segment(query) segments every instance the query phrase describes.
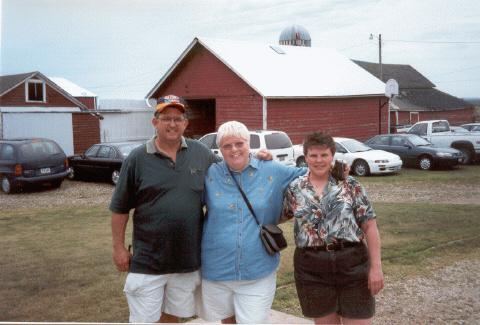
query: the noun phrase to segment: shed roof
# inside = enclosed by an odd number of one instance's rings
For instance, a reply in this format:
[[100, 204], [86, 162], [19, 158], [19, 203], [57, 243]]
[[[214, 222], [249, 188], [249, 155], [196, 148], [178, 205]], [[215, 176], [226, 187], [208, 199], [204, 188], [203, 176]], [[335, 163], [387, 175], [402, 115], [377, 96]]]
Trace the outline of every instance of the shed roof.
[[36, 72], [31, 72], [27, 73], [11, 75], [6, 75], [0, 76], [0, 96], [4, 95], [6, 93], [20, 84], [25, 80], [30, 77], [34, 75], [35, 75]]
[[399, 94], [393, 98], [393, 104], [401, 110], [405, 110], [414, 109], [420, 111], [436, 111], [458, 109], [470, 107], [473, 105], [461, 99], [441, 91], [433, 88], [419, 89], [412, 88], [412, 89], [402, 89]]
[[[436, 86], [429, 80], [410, 65], [398, 64], [382, 64], [382, 81], [385, 82], [391, 79], [395, 79], [398, 83], [400, 88], [432, 88]], [[378, 77], [380, 68], [378, 63], [367, 62], [365, 61], [351, 60], [366, 70], [374, 76]]]
[[195, 38], [167, 72], [145, 97], [150, 98], [193, 48], [198, 44], [204, 47], [215, 56], [261, 95], [268, 98], [321, 97], [384, 96], [386, 85], [334, 49], [311, 47], [300, 47], [262, 44], [240, 41], [218, 40], [203, 38]]
[[[399, 94], [393, 97], [393, 104], [400, 110], [434, 111], [451, 110], [470, 107], [473, 106], [461, 99], [436, 89], [434, 84], [410, 65], [400, 64], [382, 64], [382, 78], [385, 82], [389, 79], [394, 79], [398, 82], [400, 90]], [[365, 62], [366, 61], [351, 60], [376, 77], [379, 75], [379, 63]]]
[[60, 77], [49, 77], [49, 79], [71, 95], [75, 97], [97, 97], [97, 95], [88, 90], [83, 88], [67, 79]]

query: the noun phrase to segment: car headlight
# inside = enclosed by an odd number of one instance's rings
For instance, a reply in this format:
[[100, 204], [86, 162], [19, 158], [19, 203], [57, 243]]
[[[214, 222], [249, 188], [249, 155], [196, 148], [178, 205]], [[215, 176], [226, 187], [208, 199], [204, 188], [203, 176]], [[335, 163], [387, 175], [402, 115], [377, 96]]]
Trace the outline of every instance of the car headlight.
[[438, 152], [435, 154], [439, 157], [452, 157], [452, 154], [450, 153], [442, 152]]
[[373, 162], [378, 163], [387, 163], [390, 161], [385, 159], [383, 160], [376, 160]]

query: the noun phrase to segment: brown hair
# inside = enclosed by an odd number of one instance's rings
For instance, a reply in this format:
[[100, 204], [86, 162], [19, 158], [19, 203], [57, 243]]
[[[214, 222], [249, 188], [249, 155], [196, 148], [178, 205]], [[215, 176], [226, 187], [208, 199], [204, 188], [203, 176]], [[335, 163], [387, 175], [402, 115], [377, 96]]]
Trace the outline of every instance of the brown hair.
[[315, 146], [326, 147], [330, 149], [333, 156], [335, 154], [336, 150], [335, 143], [333, 139], [330, 135], [322, 133], [323, 132], [315, 132], [308, 135], [307, 135], [304, 141], [303, 148], [304, 155], [307, 156], [308, 149]]

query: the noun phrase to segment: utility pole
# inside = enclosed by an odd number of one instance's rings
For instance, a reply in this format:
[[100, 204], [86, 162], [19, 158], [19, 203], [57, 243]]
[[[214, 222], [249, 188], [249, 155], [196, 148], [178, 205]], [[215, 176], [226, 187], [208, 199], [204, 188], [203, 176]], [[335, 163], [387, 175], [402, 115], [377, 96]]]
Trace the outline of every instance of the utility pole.
[[373, 40], [374, 37], [378, 39], [379, 58], [379, 79], [383, 81], [382, 79], [383, 77], [382, 57], [382, 36], [380, 33], [378, 36], [371, 33], [369, 39], [372, 40]]
[[380, 72], [379, 79], [383, 81], [382, 77], [383, 77], [382, 60], [382, 36], [383, 35], [379, 34], [378, 39], [379, 43], [378, 48], [379, 46], [379, 66]]

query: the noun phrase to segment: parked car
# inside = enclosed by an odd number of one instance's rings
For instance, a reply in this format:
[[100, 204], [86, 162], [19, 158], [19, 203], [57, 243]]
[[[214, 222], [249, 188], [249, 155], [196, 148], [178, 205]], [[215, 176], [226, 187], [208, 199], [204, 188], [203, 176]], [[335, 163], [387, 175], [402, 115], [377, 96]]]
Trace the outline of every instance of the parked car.
[[473, 131], [478, 132], [476, 131], [480, 132], [480, 123], [467, 123], [460, 126], [470, 131]]
[[444, 148], [448, 147], [457, 149], [461, 151], [464, 157], [463, 162], [465, 164], [469, 164], [476, 159], [480, 159], [480, 133], [476, 132], [452, 132], [448, 120], [428, 120], [424, 121], [418, 122], [412, 126], [408, 132], [410, 134], [415, 134], [420, 136], [430, 142], [435, 146]]
[[69, 179], [90, 178], [98, 179], [99, 178], [110, 180], [113, 184], [117, 183], [119, 177], [122, 164], [124, 160], [132, 150], [144, 143], [143, 141], [132, 141], [130, 142], [116, 142], [95, 144], [86, 150], [84, 154], [71, 156], [68, 159], [70, 168]]
[[462, 133], [466, 133], [470, 132], [469, 130], [461, 126], [450, 126], [450, 130], [451, 132]]
[[[353, 174], [359, 176], [367, 176], [371, 174], [378, 174], [395, 173], [400, 171], [403, 163], [399, 156], [382, 150], [375, 150], [360, 142], [354, 139], [339, 137], [334, 137], [336, 148], [336, 152], [334, 156], [334, 160], [343, 160], [348, 164]], [[303, 149], [301, 145], [296, 145], [296, 151], [299, 156], [297, 159], [297, 166], [306, 166], [303, 154]]]
[[[293, 147], [291, 140], [285, 132], [268, 130], [260, 130], [258, 131], [250, 131], [250, 148], [252, 153], [255, 153], [261, 149], [268, 149], [272, 154], [274, 159], [285, 165], [295, 165]], [[213, 132], [205, 135], [198, 140], [203, 143], [217, 155], [222, 156], [216, 142], [217, 133]]]
[[68, 173], [68, 163], [66, 155], [60, 146], [52, 140], [41, 138], [29, 138], [27, 139], [6, 139], [0, 140], [0, 178], [2, 191], [6, 193], [13, 193], [28, 185], [42, 184], [48, 184], [55, 188], [60, 187], [64, 179]]
[[417, 167], [423, 170], [429, 170], [436, 166], [448, 166], [452, 167], [457, 165], [462, 162], [463, 158], [461, 151], [451, 148], [444, 148], [434, 147], [430, 142], [419, 136], [414, 134], [398, 134], [390, 135], [387, 134], [383, 135], [378, 135], [366, 141], [366, 144], [370, 147], [387, 151], [394, 153], [400, 156], [406, 166], [407, 165]]
[[334, 137], [336, 148], [335, 159], [340, 160], [344, 160], [350, 167], [352, 173], [358, 176], [367, 176], [371, 174], [377, 174], [396, 173], [400, 171], [403, 163], [399, 156], [382, 150], [375, 150], [359, 141], [351, 138]]

